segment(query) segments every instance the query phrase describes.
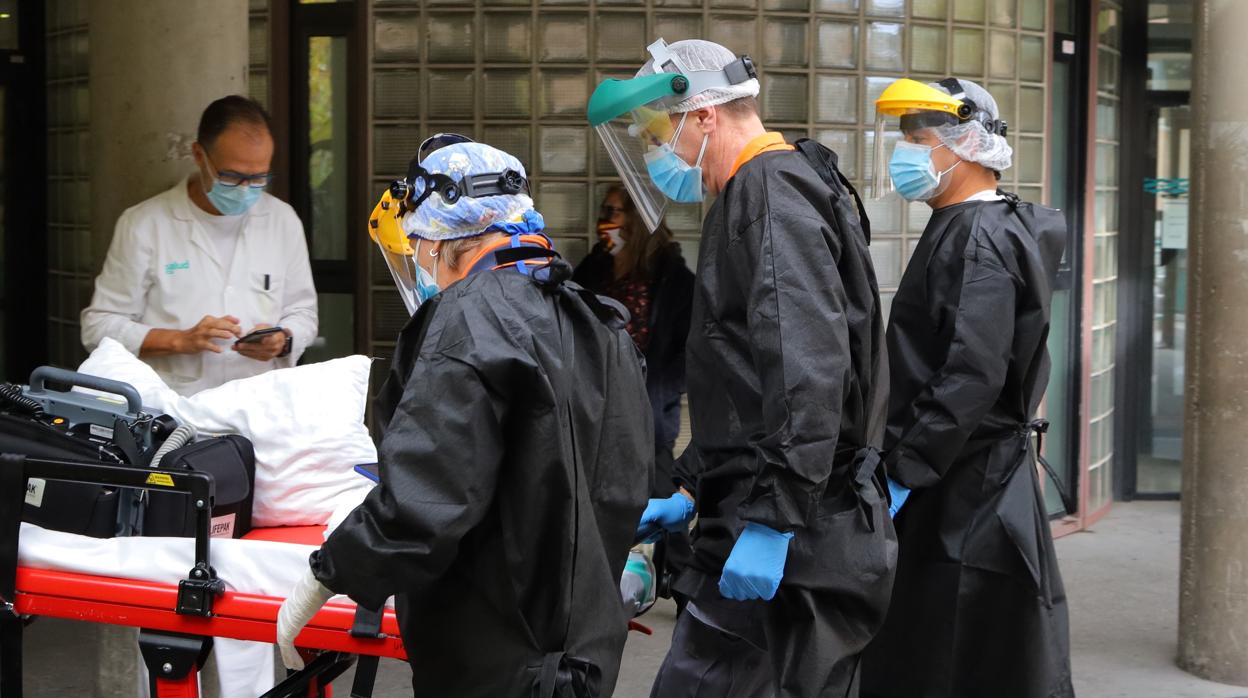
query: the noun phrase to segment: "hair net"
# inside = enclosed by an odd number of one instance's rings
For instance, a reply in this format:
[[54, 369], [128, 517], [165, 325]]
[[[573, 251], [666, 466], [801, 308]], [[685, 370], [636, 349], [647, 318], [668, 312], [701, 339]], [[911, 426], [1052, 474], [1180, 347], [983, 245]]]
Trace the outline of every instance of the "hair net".
[[[542, 217], [535, 211], [532, 199], [525, 194], [488, 196], [475, 198], [462, 196], [453, 204], [446, 204], [435, 191], [419, 207], [403, 216], [402, 227], [408, 235], [431, 241], [459, 239], [480, 235], [490, 230], [512, 233], [537, 233], [544, 228]], [[452, 144], [433, 151], [420, 163], [428, 172], [445, 174], [457, 180], [465, 177], [513, 170], [527, 177], [522, 164], [512, 155], [482, 143], [467, 142]]]
[[[679, 62], [684, 71], [710, 71], [721, 70], [739, 58], [732, 51], [718, 44], [705, 40], [692, 39], [673, 42], [667, 48]], [[726, 87], [708, 89], [677, 104], [669, 109], [669, 113], [684, 113], [721, 104], [745, 97], [754, 97], [758, 95], [760, 87], [757, 77], [744, 82]], [[652, 59], [647, 61], [637, 73], [637, 78], [656, 73]]]
[[[982, 124], [974, 121], [954, 125], [933, 127], [934, 132], [945, 146], [962, 160], [977, 163], [988, 169], [1000, 172], [1011, 167], [1013, 151], [1005, 137], [987, 132]], [[1000, 119], [999, 108], [995, 100], [985, 88], [971, 81], [958, 78], [965, 93], [965, 98], [975, 103], [978, 108], [990, 114], [993, 120]], [[928, 84], [948, 95], [950, 90], [936, 83]]]

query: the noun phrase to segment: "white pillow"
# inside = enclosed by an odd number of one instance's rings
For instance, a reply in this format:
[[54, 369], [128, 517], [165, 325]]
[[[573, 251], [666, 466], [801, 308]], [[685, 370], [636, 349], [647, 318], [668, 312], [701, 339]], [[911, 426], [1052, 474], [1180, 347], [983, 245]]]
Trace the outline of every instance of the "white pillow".
[[268, 372], [257, 376], [232, 381], [185, 398], [168, 388], [154, 371], [117, 342], [107, 337], [80, 367], [79, 372], [129, 383], [143, 395], [145, 408], [194, 426], [202, 436], [240, 434], [252, 440], [256, 457], [256, 475], [252, 525], [259, 527], [325, 524], [346, 501], [359, 502], [374, 483], [353, 470], [356, 464], [377, 462], [377, 452], [364, 424], [371, 359], [362, 355]]
[[[78, 369], [80, 373], [106, 378], [128, 384], [135, 388], [142, 396], [144, 406], [149, 412], [170, 414], [175, 417], [184, 398], [167, 386], [153, 368], [133, 355], [119, 342], [106, 336]], [[79, 388], [85, 392], [97, 392]]]

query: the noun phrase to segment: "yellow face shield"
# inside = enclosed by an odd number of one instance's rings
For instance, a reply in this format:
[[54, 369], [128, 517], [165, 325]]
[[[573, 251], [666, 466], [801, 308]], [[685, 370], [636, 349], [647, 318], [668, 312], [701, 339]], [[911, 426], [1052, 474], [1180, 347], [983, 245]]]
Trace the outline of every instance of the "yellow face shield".
[[372, 212], [369, 219], [369, 235], [378, 246], [409, 313], [413, 314], [418, 305], [416, 291], [418, 274], [413, 250], [408, 237], [402, 226], [402, 219], [406, 208], [393, 198], [388, 188]]
[[909, 79], [899, 79], [884, 90], [876, 101], [876, 113], [896, 117], [920, 111], [940, 111], [957, 116], [963, 103], [942, 91], [924, 83]]
[[[889, 193], [888, 165], [893, 148], [902, 136], [896, 132], [899, 127], [904, 131], [908, 121], [914, 125], [929, 124], [957, 123], [963, 102], [927, 84], [909, 79], [899, 79], [886, 88], [876, 101], [876, 121], [873, 137], [871, 169], [871, 197], [880, 198]], [[916, 118], [927, 114], [928, 119]]]

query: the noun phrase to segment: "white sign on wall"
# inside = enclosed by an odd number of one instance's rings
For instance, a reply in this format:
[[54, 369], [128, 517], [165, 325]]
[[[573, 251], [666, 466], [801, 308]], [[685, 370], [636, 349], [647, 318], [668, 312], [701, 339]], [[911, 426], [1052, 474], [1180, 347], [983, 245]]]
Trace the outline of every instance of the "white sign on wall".
[[1189, 201], [1185, 198], [1177, 198], [1173, 199], [1162, 199], [1162, 249], [1187, 250]]

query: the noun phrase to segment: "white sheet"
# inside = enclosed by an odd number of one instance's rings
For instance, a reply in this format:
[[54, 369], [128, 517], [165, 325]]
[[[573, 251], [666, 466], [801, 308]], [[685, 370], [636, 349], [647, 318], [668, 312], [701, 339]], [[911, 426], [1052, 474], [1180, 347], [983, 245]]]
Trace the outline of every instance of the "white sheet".
[[[22, 522], [19, 541], [19, 564], [27, 567], [100, 576], [127, 578], [176, 585], [194, 566], [194, 540], [190, 538], [156, 537], [126, 537], [103, 539], [51, 530]], [[309, 563], [309, 556], [319, 546], [248, 539], [213, 538], [210, 542], [210, 563], [230, 591], [285, 598]], [[354, 494], [340, 498], [325, 531], [324, 538], [359, 504]], [[353, 604], [346, 595], [338, 595], [331, 602]]]
[[[19, 565], [26, 567], [92, 575], [142, 580], [175, 586], [192, 569], [194, 562], [194, 540], [186, 538], [134, 537], [101, 539], [49, 530], [22, 522], [19, 543]], [[308, 557], [317, 546], [267, 541], [236, 539], [213, 539], [210, 544], [210, 562], [228, 590], [284, 599], [308, 565]], [[274, 655], [271, 645], [247, 641], [218, 639], [214, 649], [222, 695], [260, 695], [273, 685]], [[329, 603], [354, 604], [347, 596], [338, 595]], [[140, 683], [135, 698], [146, 698], [146, 683]], [[386, 606], [394, 607], [392, 598]]]
[[[101, 539], [50, 530], [22, 522], [19, 543], [19, 565], [64, 572], [143, 580], [176, 586], [179, 580], [184, 579], [194, 565], [194, 540], [189, 538], [136, 537]], [[309, 556], [316, 546], [266, 541], [235, 539], [211, 539], [210, 562], [228, 590], [280, 598], [285, 598], [307, 566]], [[272, 687], [274, 675], [274, 653], [271, 645], [246, 641], [217, 639], [214, 650], [217, 660], [218, 680], [223, 696], [259, 695]], [[147, 698], [145, 671], [140, 660], [139, 684], [134, 698]], [[331, 602], [353, 604], [347, 596], [336, 596]]]
[[[101, 539], [49, 530], [27, 523], [21, 523], [19, 565], [35, 568], [92, 575], [129, 578], [174, 585], [185, 578], [194, 565], [194, 540], [189, 538], [130, 537]], [[228, 590], [284, 598], [308, 565], [308, 558], [316, 546], [266, 541], [235, 539], [212, 539], [210, 546], [210, 562]]]

